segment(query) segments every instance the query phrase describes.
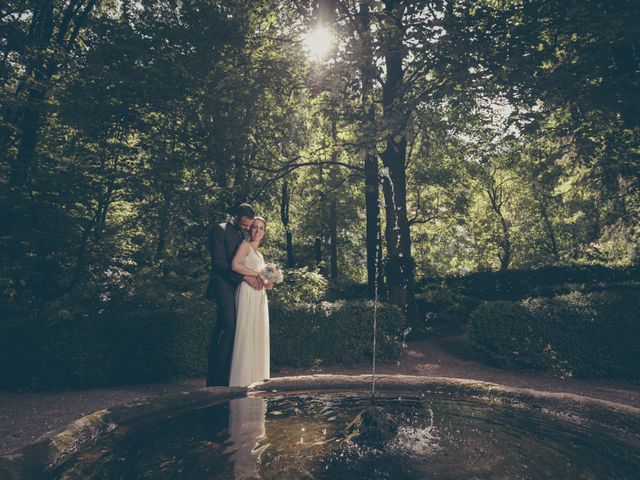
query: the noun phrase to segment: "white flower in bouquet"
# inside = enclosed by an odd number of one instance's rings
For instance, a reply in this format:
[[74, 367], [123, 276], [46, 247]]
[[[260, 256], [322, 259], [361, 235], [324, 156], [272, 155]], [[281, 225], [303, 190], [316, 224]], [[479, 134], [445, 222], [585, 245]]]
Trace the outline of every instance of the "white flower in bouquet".
[[267, 263], [265, 267], [260, 271], [261, 278], [267, 282], [275, 285], [282, 282], [284, 278], [283, 273], [279, 265], [272, 263]]

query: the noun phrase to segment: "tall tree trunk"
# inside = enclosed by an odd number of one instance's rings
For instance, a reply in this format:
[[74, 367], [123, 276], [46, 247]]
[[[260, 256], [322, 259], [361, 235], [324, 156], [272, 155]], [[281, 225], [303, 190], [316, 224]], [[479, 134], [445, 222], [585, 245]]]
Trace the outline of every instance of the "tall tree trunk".
[[509, 267], [511, 259], [511, 243], [509, 226], [502, 211], [504, 191], [502, 185], [495, 185], [493, 176], [490, 179], [491, 182], [487, 188], [487, 191], [490, 201], [491, 208], [498, 218], [501, 227], [502, 235], [498, 242], [498, 246], [501, 250], [499, 256], [500, 264], [500, 271], [506, 271]]
[[44, 99], [44, 92], [40, 89], [33, 89], [30, 90], [26, 104], [23, 109], [19, 128], [20, 136], [16, 161], [14, 168], [12, 170], [12, 184], [16, 186], [23, 186], [28, 183], [29, 175], [29, 170], [34, 163], [42, 114], [42, 106]]
[[509, 267], [511, 259], [511, 247], [510, 234], [507, 222], [503, 215], [500, 213], [498, 213], [503, 235], [501, 244], [502, 250], [502, 254], [500, 258], [501, 265], [500, 270], [503, 271], [507, 271]]
[[101, 201], [101, 207], [98, 212], [98, 219], [94, 231], [94, 239], [97, 244], [100, 240], [105, 227], [109, 209], [111, 205], [111, 203], [114, 187], [114, 183], [111, 179], [108, 185], [107, 184], [107, 189]]
[[[219, 188], [218, 201], [220, 204], [222, 209], [229, 212], [235, 205], [235, 200], [230, 192], [227, 174], [230, 164], [226, 157], [225, 152], [217, 152], [212, 155], [212, 159], [214, 164], [214, 180]], [[208, 147], [215, 152], [216, 148]]]
[[281, 219], [285, 232], [287, 263], [287, 267], [291, 268], [295, 267], [295, 263], [293, 251], [292, 234], [290, 224], [290, 219], [289, 212], [291, 192], [286, 178], [285, 178], [282, 185], [281, 206], [280, 211]]
[[159, 260], [164, 257], [164, 253], [166, 246], [168, 229], [170, 221], [170, 213], [173, 190], [172, 186], [168, 185], [163, 189], [163, 201], [160, 213], [157, 248], [155, 258]]
[[384, 51], [386, 70], [386, 77], [383, 87], [383, 116], [385, 129], [389, 132], [386, 136], [386, 147], [382, 157], [386, 172], [383, 188], [386, 207], [386, 220], [385, 233], [387, 248], [386, 282], [389, 299], [392, 303], [402, 308], [411, 324], [417, 324], [417, 311], [415, 297], [415, 284], [409, 225], [406, 204], [406, 149], [407, 145], [405, 132], [406, 118], [403, 106], [403, 62], [404, 54], [402, 17], [404, 13], [404, 7], [400, 0], [386, 0], [385, 5], [386, 20], [389, 24], [384, 35]]
[[[330, 278], [337, 281], [338, 275], [338, 253], [337, 210], [336, 171], [336, 167], [334, 165], [330, 167], [330, 186], [331, 190], [329, 194], [330, 199], [329, 218], [330, 252]], [[332, 145], [331, 162], [337, 162], [337, 126], [336, 113], [334, 109], [332, 113], [331, 124], [331, 135]]]
[[608, 209], [605, 218], [605, 225], [612, 225], [620, 220], [627, 226], [627, 207], [625, 203], [625, 196], [621, 184], [621, 175], [617, 168], [605, 169], [602, 176], [602, 184], [601, 188], [603, 198], [607, 199]]
[[549, 244], [549, 248], [552, 254], [557, 261], [559, 258], [559, 250], [558, 246], [556, 233], [550, 218], [547, 202], [544, 197], [544, 193], [539, 192], [539, 198], [538, 202], [540, 210], [541, 215], [543, 220], [548, 239]]
[[110, 204], [111, 196], [114, 184], [110, 183], [107, 187], [106, 193], [101, 190], [98, 197], [98, 204], [94, 215], [83, 230], [78, 253], [78, 259], [75, 271], [74, 277], [71, 283], [73, 287], [78, 284], [82, 278], [87, 264], [87, 247], [92, 234], [96, 243], [98, 242], [105, 224], [108, 211]]
[[[97, 195], [97, 205], [94, 213], [90, 220], [82, 228], [82, 234], [77, 254], [78, 258], [73, 278], [70, 283], [72, 287], [78, 284], [81, 280], [85, 271], [87, 256], [87, 247], [97, 225], [100, 219], [103, 208], [103, 203], [105, 199], [104, 187], [102, 184]], [[103, 140], [102, 154], [100, 158], [100, 166], [97, 173], [98, 177], [104, 175], [109, 161], [109, 150], [107, 146], [106, 136]], [[105, 132], [105, 133], [108, 138], [108, 132]]]
[[[317, 266], [322, 265], [323, 261], [323, 246], [325, 239], [325, 226], [324, 221], [319, 226], [314, 243], [315, 262]], [[318, 185], [324, 185], [326, 181], [324, 174], [324, 168], [322, 163], [320, 163], [317, 168], [317, 176], [315, 179]]]
[[314, 251], [315, 261], [316, 265], [317, 265], [321, 264], [322, 260], [322, 240], [320, 237], [316, 237], [314, 243]]
[[602, 209], [602, 202], [599, 194], [597, 194], [595, 199], [592, 200], [590, 207], [591, 212], [588, 216], [590, 219], [590, 228], [587, 233], [588, 237], [585, 243], [589, 244], [598, 241], [602, 233], [602, 216], [603, 218]]
[[373, 59], [373, 52], [370, 27], [370, 13], [369, 0], [360, 3], [360, 34], [362, 45], [362, 61], [361, 65], [362, 89], [363, 129], [365, 136], [363, 144], [365, 149], [364, 165], [365, 187], [366, 233], [367, 276], [368, 294], [370, 298], [374, 298], [376, 293], [376, 286], [380, 295], [384, 286], [382, 270], [382, 250], [380, 228], [379, 184], [378, 179], [379, 175], [376, 142], [373, 131], [375, 124], [375, 107], [373, 87], [374, 70]]
[[81, 238], [78, 254], [78, 259], [73, 278], [71, 282], [72, 287], [79, 283], [83, 276], [86, 264], [86, 255], [88, 242], [98, 218], [98, 209], [93, 218], [84, 228]]
[[26, 82], [19, 85], [18, 89], [26, 87], [30, 89], [24, 104], [20, 109], [18, 132], [19, 142], [15, 165], [12, 166], [11, 179], [12, 185], [24, 186], [29, 180], [29, 169], [33, 166], [37, 149], [39, 132], [43, 119], [44, 103], [51, 80], [59, 69], [63, 61], [60, 56], [71, 51], [81, 30], [86, 23], [88, 16], [95, 6], [97, 0], [90, 0], [83, 8], [83, 1], [68, 2], [63, 12], [54, 12], [54, 1], [48, 0], [35, 3], [27, 41], [27, 49], [32, 50], [34, 60], [28, 66], [25, 74]]

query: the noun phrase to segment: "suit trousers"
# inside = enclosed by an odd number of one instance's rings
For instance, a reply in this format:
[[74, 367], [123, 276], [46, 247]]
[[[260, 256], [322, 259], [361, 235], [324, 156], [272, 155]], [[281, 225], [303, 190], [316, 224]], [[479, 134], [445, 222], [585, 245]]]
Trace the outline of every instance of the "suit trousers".
[[207, 386], [229, 386], [229, 379], [236, 323], [235, 290], [236, 286], [220, 278], [213, 279], [213, 296], [216, 302], [217, 308], [217, 317], [211, 340], [208, 359]]

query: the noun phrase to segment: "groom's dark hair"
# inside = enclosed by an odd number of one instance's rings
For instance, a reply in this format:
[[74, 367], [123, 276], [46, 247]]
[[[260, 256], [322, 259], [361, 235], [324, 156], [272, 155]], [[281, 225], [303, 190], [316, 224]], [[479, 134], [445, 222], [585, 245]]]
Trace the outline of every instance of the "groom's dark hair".
[[253, 208], [250, 204], [246, 203], [242, 203], [235, 208], [234, 214], [236, 218], [246, 217], [252, 219], [255, 217], [255, 212]]

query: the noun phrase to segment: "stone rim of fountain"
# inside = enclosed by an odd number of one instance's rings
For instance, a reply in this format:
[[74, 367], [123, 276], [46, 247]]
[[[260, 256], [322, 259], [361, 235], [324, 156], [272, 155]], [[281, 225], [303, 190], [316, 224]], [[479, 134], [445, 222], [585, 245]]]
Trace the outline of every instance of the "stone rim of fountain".
[[246, 396], [248, 389], [237, 387], [211, 387], [185, 392], [163, 395], [142, 401], [129, 403], [104, 409], [82, 417], [68, 425], [62, 432], [50, 437], [43, 437], [30, 444], [0, 456], [0, 478], [11, 480], [38, 479], [66, 461], [72, 456], [110, 432], [129, 421], [161, 414], [178, 414], [188, 409], [202, 408], [212, 404]]
[[[581, 406], [606, 409], [640, 418], [640, 408], [606, 400], [572, 393], [547, 391], [530, 388], [508, 386], [492, 382], [450, 377], [404, 375], [375, 375], [378, 390], [400, 392], [405, 391], [412, 392], [421, 391], [432, 393], [465, 394], [475, 396], [485, 396], [489, 395], [502, 399], [516, 398], [520, 400], [539, 401], [547, 401], [574, 406]], [[315, 374], [287, 377], [278, 377], [248, 386], [248, 393], [284, 393], [323, 390], [336, 391], [353, 390], [364, 393], [370, 392], [372, 379], [372, 374], [348, 375], [326, 374]]]
[[[159, 396], [145, 401], [126, 404], [98, 411], [74, 421], [63, 431], [51, 437], [44, 437], [35, 442], [0, 456], [0, 477], [12, 480], [38, 478], [65, 462], [72, 456], [121, 425], [132, 420], [162, 414], [176, 415], [189, 409], [204, 408], [210, 405], [249, 395], [263, 396], [305, 394], [321, 391], [325, 393], [349, 392], [355, 394], [367, 395], [371, 392], [372, 375], [341, 375], [324, 374], [290, 377], [280, 377], [253, 384], [248, 387], [213, 387]], [[580, 410], [580, 418], [601, 418], [600, 423], [640, 435], [640, 408], [570, 393], [562, 393], [507, 386], [489, 382], [445, 377], [399, 375], [376, 375], [376, 387], [380, 395], [402, 393], [459, 396], [484, 401], [501, 406], [515, 408], [532, 408], [570, 422], [577, 419], [562, 412]]]
[[[543, 414], [553, 416], [565, 422], [582, 422], [586, 419], [593, 424], [606, 425], [640, 437], [640, 408], [601, 399], [563, 392], [552, 392], [520, 387], [515, 387], [484, 381], [447, 377], [400, 375], [376, 375], [376, 387], [380, 395], [391, 394], [424, 394], [466, 398], [508, 408], [532, 408]], [[372, 375], [366, 374], [352, 376], [348, 375], [313, 375], [275, 378], [249, 386], [247, 391], [251, 395], [262, 395], [301, 394], [321, 390], [325, 393], [345, 392], [370, 394]]]

